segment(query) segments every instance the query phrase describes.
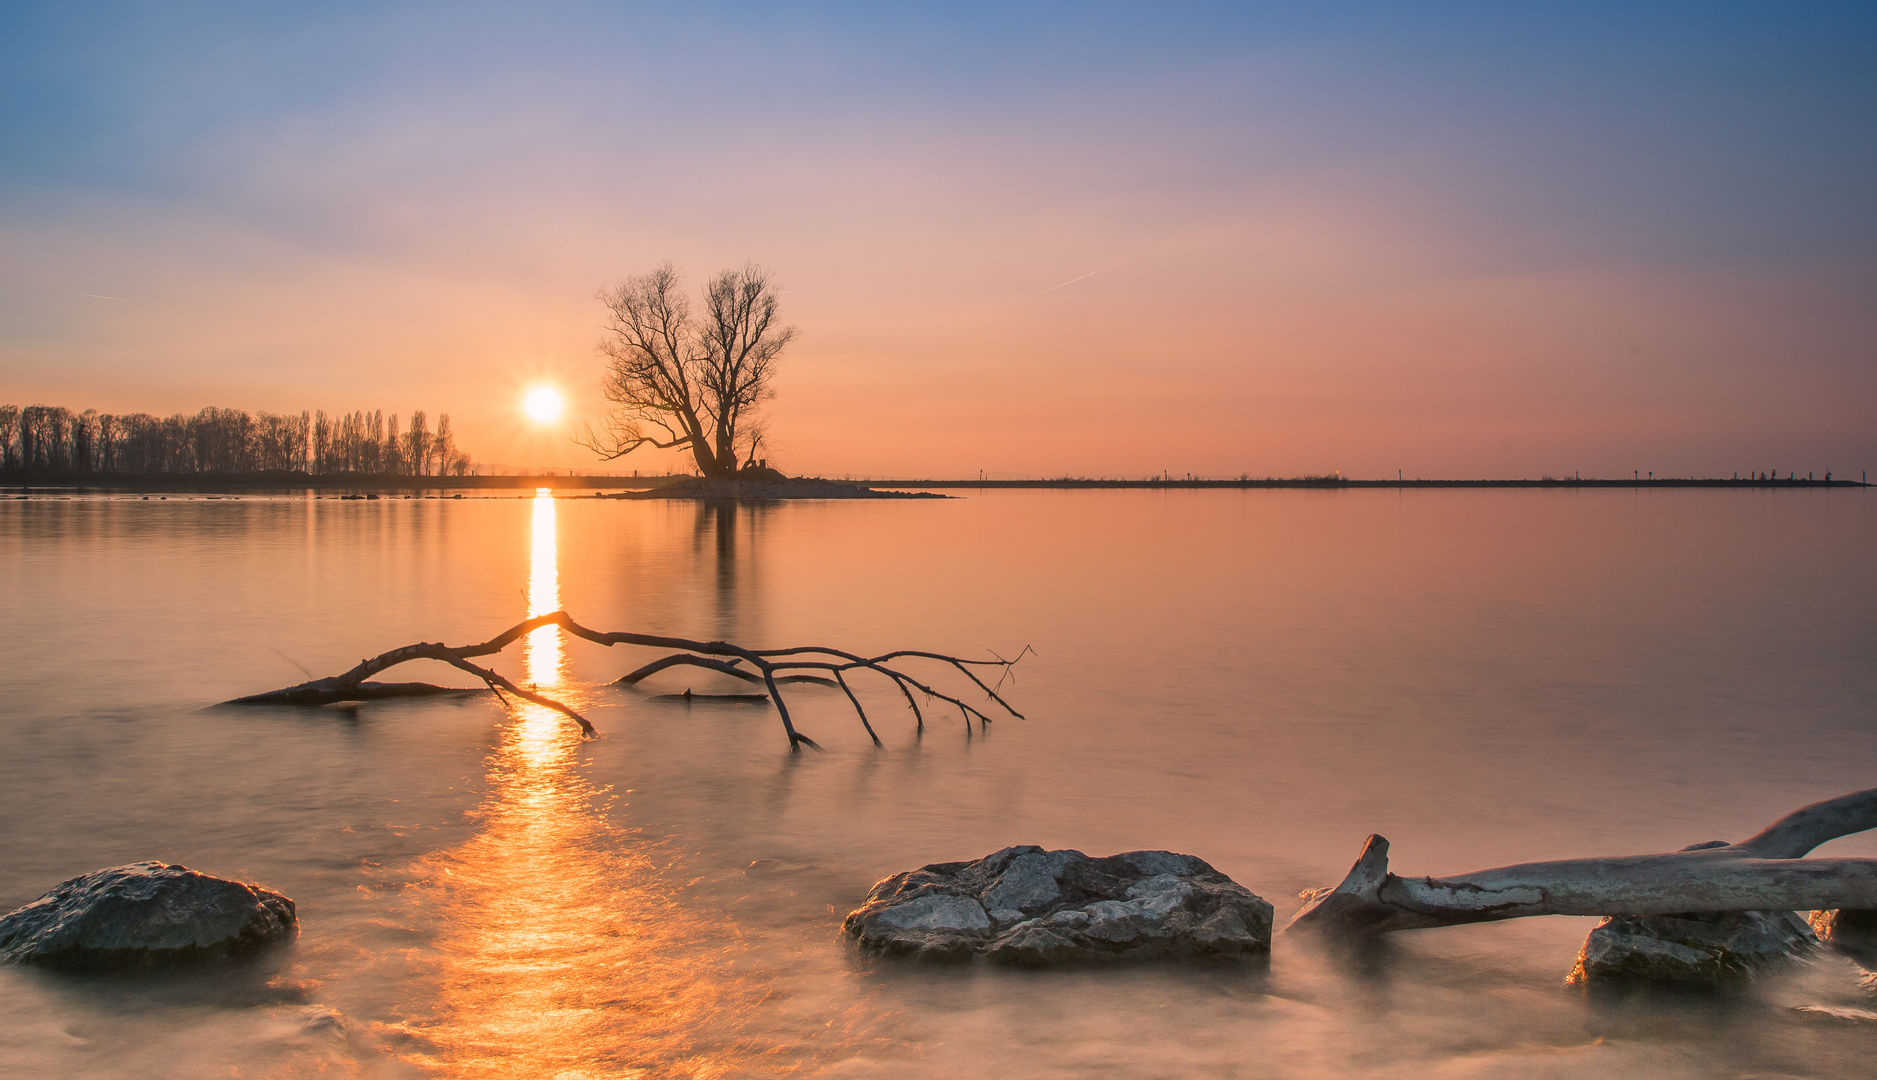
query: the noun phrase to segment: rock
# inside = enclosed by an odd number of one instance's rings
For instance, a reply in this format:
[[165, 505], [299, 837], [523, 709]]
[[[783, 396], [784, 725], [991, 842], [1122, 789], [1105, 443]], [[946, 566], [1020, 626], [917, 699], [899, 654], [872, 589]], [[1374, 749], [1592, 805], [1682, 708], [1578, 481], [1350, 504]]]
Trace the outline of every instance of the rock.
[[202, 874], [178, 865], [144, 862], [101, 870], [68, 880], [36, 900], [0, 918], [0, 964], [27, 964], [71, 971], [89, 971], [131, 967], [158, 967], [198, 961], [232, 959], [293, 938], [298, 932], [295, 908], [291, 899], [264, 888]]
[[1162, 851], [1137, 851], [1096, 859], [1074, 850], [1047, 851], [1037, 846], [1009, 847], [977, 861], [934, 864], [882, 880], [873, 887], [865, 904], [848, 915], [843, 926], [868, 951], [924, 959], [964, 959], [980, 955], [997, 962], [1034, 966], [1126, 958], [1206, 957], [1231, 958], [1265, 954], [1270, 948], [1273, 906], [1195, 857]]
[[1877, 911], [1861, 909], [1832, 909], [1811, 912], [1809, 924], [1819, 940], [1837, 949], [1857, 955], [1869, 955], [1877, 952]]
[[1605, 987], [1650, 984], [1717, 986], [1740, 983], [1764, 970], [1814, 953], [1818, 943], [1806, 922], [1793, 912], [1762, 912], [1752, 911], [1607, 918], [1589, 933], [1566, 985]]

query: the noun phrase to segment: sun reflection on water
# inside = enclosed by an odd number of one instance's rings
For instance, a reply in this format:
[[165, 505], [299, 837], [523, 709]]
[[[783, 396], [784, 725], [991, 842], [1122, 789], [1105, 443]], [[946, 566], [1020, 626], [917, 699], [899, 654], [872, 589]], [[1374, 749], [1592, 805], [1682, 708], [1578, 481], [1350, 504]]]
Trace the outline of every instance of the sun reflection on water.
[[[536, 490], [532, 518], [531, 569], [528, 593], [528, 618], [549, 613], [560, 609], [558, 568], [556, 503], [549, 488]], [[559, 686], [563, 673], [563, 658], [560, 627], [549, 625], [532, 630], [523, 643], [524, 677], [539, 687]]]
[[[514, 714], [486, 763], [487, 796], [477, 812], [480, 830], [468, 843], [434, 857], [427, 876], [435, 887], [412, 899], [441, 930], [435, 1003], [415, 1003], [401, 1033], [412, 1038], [407, 1060], [439, 1075], [576, 1078], [654, 1075], [704, 1077], [739, 1072], [747, 1053], [724, 1035], [738, 1026], [728, 1017], [752, 1003], [727, 974], [738, 941], [681, 906], [656, 848], [608, 819], [613, 796], [583, 777], [580, 733], [557, 712], [516, 700]], [[554, 498], [544, 488], [534, 498], [529, 614], [555, 611], [560, 605]], [[582, 691], [566, 678], [559, 628], [548, 626], [530, 633], [523, 651], [524, 678], [581, 707]]]

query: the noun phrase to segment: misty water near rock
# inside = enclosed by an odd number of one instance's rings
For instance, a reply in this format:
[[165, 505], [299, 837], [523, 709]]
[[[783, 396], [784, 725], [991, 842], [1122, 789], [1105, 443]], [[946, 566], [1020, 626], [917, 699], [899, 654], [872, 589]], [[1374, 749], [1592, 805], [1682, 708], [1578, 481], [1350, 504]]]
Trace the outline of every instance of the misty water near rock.
[[[253, 963], [113, 978], [0, 967], [0, 1076], [920, 1077], [1869, 1076], [1874, 1000], [1850, 960], [1828, 954], [1725, 994], [1586, 995], [1563, 985], [1594, 918], [1547, 918], [1409, 932], [1347, 951], [1280, 935], [1266, 961], [1034, 970], [985, 964], [924, 965], [862, 952], [841, 927], [878, 879], [930, 862], [976, 859], [1005, 847], [1190, 853], [1273, 904], [1279, 927], [1301, 906], [1299, 892], [1341, 880], [1369, 832], [1386, 833], [1402, 869], [1435, 874], [1535, 859], [1656, 851], [1745, 836], [1799, 805], [1873, 785], [1877, 762], [1877, 507], [1863, 490], [1671, 491], [961, 491], [957, 499], [725, 505], [523, 497], [344, 501], [292, 493], [223, 499], [41, 494], [0, 503], [0, 576], [11, 592], [0, 681], [0, 913], [98, 868], [153, 859], [266, 886], [294, 899], [299, 939]], [[337, 670], [408, 641], [479, 641], [523, 618], [564, 608], [586, 626], [742, 642], [1025, 656], [1007, 690], [1023, 715], [974, 732], [937, 710], [921, 736], [891, 686], [855, 683], [885, 747], [875, 749], [839, 690], [790, 689], [794, 722], [826, 749], [791, 754], [773, 709], [667, 696], [746, 689], [705, 671], [670, 670], [629, 689], [609, 684], [654, 654], [597, 647], [543, 627], [494, 663], [506, 677], [575, 705], [602, 733], [589, 742], [560, 714], [488, 694], [302, 709], [206, 706]], [[1819, 854], [1877, 855], [1877, 835], [1833, 840]], [[442, 665], [410, 676], [470, 685]]]

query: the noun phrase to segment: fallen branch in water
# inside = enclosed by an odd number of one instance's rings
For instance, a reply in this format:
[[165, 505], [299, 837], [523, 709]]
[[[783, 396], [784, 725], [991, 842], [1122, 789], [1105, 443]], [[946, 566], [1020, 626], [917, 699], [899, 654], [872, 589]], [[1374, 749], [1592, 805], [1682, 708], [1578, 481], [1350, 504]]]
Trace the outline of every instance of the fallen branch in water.
[[[619, 685], [633, 685], [647, 677], [674, 666], [695, 666], [718, 672], [755, 685], [765, 682], [761, 676], [739, 668], [740, 659], [726, 661], [684, 653], [680, 653], [655, 660], [614, 681]], [[837, 685], [834, 680], [818, 676], [794, 675], [777, 679], [777, 683], [809, 683], [832, 687]]]
[[1314, 893], [1286, 929], [1314, 929], [1347, 934], [1368, 934], [1541, 915], [1649, 916], [1692, 912], [1877, 909], [1877, 858], [1801, 858], [1827, 840], [1877, 827], [1877, 788], [1809, 805], [1782, 818], [1747, 840], [1732, 844], [1717, 841], [1676, 852], [1624, 857], [1561, 860], [1511, 865], [1445, 877], [1404, 878], [1388, 871], [1388, 840], [1373, 834], [1342, 884]]
[[467, 658], [494, 654], [533, 630], [551, 624], [576, 637], [607, 646], [621, 644], [683, 650], [638, 669], [617, 681], [628, 685], [673, 665], [697, 666], [767, 686], [793, 751], [803, 744], [818, 748], [814, 741], [796, 730], [779, 689], [780, 683], [809, 682], [842, 688], [876, 746], [882, 745], [858, 699], [847, 686], [846, 674], [866, 671], [888, 678], [903, 693], [922, 732], [924, 717], [914, 692], [959, 708], [968, 732], [974, 716], [982, 726], [994, 718], [959, 698], [943, 693], [895, 665], [898, 660], [919, 659], [937, 662], [963, 674], [1007, 715], [1022, 718], [998, 693], [1002, 679], [993, 687], [977, 676], [972, 667], [994, 667], [1005, 673], [1029, 651], [1027, 647], [1016, 659], [972, 660], [906, 649], [869, 658], [837, 649], [807, 646], [773, 650], [752, 650], [725, 642], [704, 642], [660, 635], [593, 631], [574, 622], [563, 610], [528, 619], [482, 644], [452, 647], [439, 643], [417, 643], [366, 660], [345, 673], [270, 692], [235, 699], [225, 704], [277, 704], [310, 705], [462, 691], [421, 683], [386, 684], [367, 681], [375, 674], [405, 662], [422, 659], [439, 660], [475, 675], [499, 695], [503, 691], [559, 712], [579, 723], [585, 735], [594, 735], [594, 727], [575, 710], [535, 692], [522, 689], [495, 672], [469, 663]]
[[687, 688], [683, 693], [657, 695], [650, 699], [654, 701], [681, 702], [688, 705], [697, 703], [712, 704], [769, 704], [769, 697], [765, 694], [722, 694], [696, 693]]

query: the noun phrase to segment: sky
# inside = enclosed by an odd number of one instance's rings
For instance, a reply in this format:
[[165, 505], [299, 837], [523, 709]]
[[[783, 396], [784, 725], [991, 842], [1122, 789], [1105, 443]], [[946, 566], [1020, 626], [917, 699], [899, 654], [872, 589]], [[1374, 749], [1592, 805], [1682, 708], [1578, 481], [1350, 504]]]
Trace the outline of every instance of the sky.
[[1877, 470], [1877, 6], [1815, 3], [831, 5], [390, 4], [6, 4], [0, 19], [0, 401], [164, 414], [203, 408], [443, 411], [479, 462], [660, 471], [671, 459], [639, 455], [608, 465], [519, 410], [531, 385], [561, 386], [574, 422], [601, 415], [598, 290], [670, 259], [692, 280], [754, 260], [774, 272], [798, 339], [785, 354], [772, 407], [772, 462], [790, 473], [895, 477], [1116, 475], [1591, 476]]

